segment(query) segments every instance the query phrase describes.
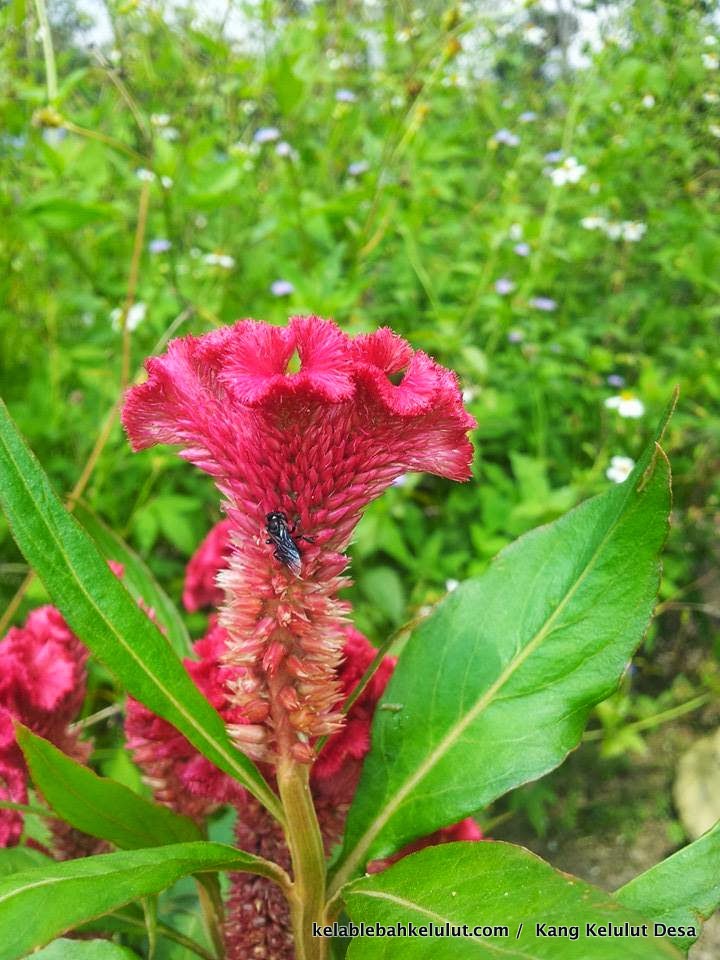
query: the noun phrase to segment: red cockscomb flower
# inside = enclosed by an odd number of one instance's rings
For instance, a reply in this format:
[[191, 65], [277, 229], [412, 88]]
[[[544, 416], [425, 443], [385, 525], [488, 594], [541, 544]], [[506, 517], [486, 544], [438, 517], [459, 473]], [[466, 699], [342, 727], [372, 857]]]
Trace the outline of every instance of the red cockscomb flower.
[[223, 599], [223, 592], [217, 581], [217, 575], [227, 564], [227, 559], [231, 549], [230, 542], [230, 534], [231, 524], [229, 520], [222, 520], [213, 527], [193, 555], [186, 569], [183, 597], [183, 604], [190, 613], [206, 607], [219, 607]]
[[[44, 606], [30, 613], [24, 626], [11, 628], [0, 644], [0, 798], [18, 803], [27, 802], [27, 771], [24, 759], [15, 739], [13, 720], [17, 720], [76, 759], [86, 760], [91, 745], [82, 742], [70, 728], [80, 709], [85, 696], [87, 651], [69, 628], [57, 608]], [[23, 818], [17, 811], [0, 810], [0, 847], [16, 845], [22, 832]]]
[[[338, 707], [343, 694], [337, 675], [342, 653], [348, 605], [337, 598], [347, 561], [344, 552], [364, 507], [400, 475], [411, 470], [426, 471], [458, 480], [468, 479], [472, 450], [466, 433], [475, 423], [463, 408], [455, 375], [387, 329], [351, 339], [332, 323], [313, 316], [292, 318], [286, 328], [246, 320], [197, 338], [191, 336], [171, 342], [165, 356], [147, 361], [148, 381], [128, 391], [122, 420], [136, 450], [161, 442], [182, 445], [182, 456], [213, 476], [226, 501], [232, 548], [229, 569], [220, 576], [226, 599], [219, 618], [228, 635], [228, 663], [244, 671], [231, 694], [248, 722], [231, 728], [240, 747], [256, 759], [273, 762], [281, 755], [309, 763], [314, 758], [310, 738], [336, 732], [343, 723]], [[266, 519], [269, 513], [282, 513], [285, 550], [267, 544]], [[297, 352], [300, 370], [291, 373], [288, 366]], [[298, 557], [298, 536], [305, 537]]]

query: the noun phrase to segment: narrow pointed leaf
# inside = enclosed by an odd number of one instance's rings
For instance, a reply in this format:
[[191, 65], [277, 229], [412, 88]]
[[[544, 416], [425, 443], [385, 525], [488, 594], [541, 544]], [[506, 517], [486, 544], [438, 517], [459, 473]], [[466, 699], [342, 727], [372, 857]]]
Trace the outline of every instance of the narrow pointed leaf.
[[[621, 907], [612, 896], [576, 878], [560, 872], [523, 848], [500, 842], [465, 842], [431, 847], [403, 859], [384, 872], [355, 881], [343, 890], [348, 913], [354, 923], [426, 927], [428, 936], [371, 938], [358, 937], [351, 942], [347, 960], [502, 960], [679, 960], [683, 957], [668, 939], [653, 936], [653, 925], [637, 912]], [[466, 924], [469, 929], [458, 936], [436, 935], [438, 927], [443, 931]], [[565, 936], [551, 936], [547, 930], [552, 926], [569, 928]], [[599, 932], [610, 924], [614, 933]]]
[[35, 948], [44, 945], [66, 931], [133, 901], [159, 892], [183, 877], [204, 872], [222, 870], [246, 871], [274, 877], [273, 865], [229, 846], [205, 842], [159, 846], [152, 849], [107, 854], [40, 867], [0, 879], [0, 960], [17, 960]]
[[176, 727], [194, 746], [220, 768], [243, 783], [279, 819], [283, 818], [277, 800], [255, 765], [232, 745], [221, 717], [201, 694], [167, 641], [111, 571], [92, 540], [59, 501], [41, 467], [20, 436], [4, 405], [0, 400], [0, 502], [17, 543], [71, 627], [92, 651], [112, 670], [133, 696]]
[[648, 624], [659, 580], [659, 553], [666, 535], [670, 501], [668, 461], [658, 445], [652, 444], [629, 479], [549, 525], [530, 532], [501, 553], [484, 575], [461, 584], [416, 631], [404, 649], [384, 697], [400, 709], [375, 711], [371, 747], [348, 819], [345, 844], [332, 890], [364, 868], [369, 860], [391, 854], [413, 839], [460, 820], [514, 787], [537, 778], [557, 766], [578, 743], [592, 706], [607, 697], [615, 688]]
[[93, 539], [105, 557], [121, 563], [124, 568], [123, 582], [131, 594], [136, 600], [140, 599], [153, 610], [159, 624], [164, 630], [178, 656], [185, 657], [192, 654], [190, 637], [184, 621], [178, 609], [156, 580], [147, 566], [134, 550], [99, 518], [95, 513], [82, 503], [77, 503], [74, 513], [78, 520]]
[[138, 795], [128, 788], [110, 779], [97, 776], [93, 771], [67, 756], [50, 743], [18, 724], [16, 730], [17, 739], [26, 759], [34, 783], [46, 801], [59, 817], [83, 832], [106, 840], [123, 849], [135, 849], [200, 840], [203, 834], [191, 819], [177, 814]]
[[[615, 896], [621, 903], [666, 926], [685, 929], [684, 934], [668, 934], [682, 950], [687, 951], [700, 933], [703, 921], [709, 918], [720, 905], [720, 821], [700, 838], [631, 881], [616, 892]], [[688, 928], [693, 928], [693, 932], [688, 934]]]

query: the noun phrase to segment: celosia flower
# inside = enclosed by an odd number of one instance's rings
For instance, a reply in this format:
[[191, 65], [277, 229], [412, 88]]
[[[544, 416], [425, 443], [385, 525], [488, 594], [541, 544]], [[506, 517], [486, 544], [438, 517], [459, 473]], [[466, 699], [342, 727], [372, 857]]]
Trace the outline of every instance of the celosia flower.
[[[87, 652], [55, 607], [45, 606], [32, 611], [24, 626], [11, 628], [0, 644], [0, 798], [23, 804], [27, 799], [27, 771], [24, 759], [15, 739], [13, 720], [18, 720], [37, 734], [49, 740], [76, 759], [86, 760], [91, 745], [80, 741], [69, 725], [79, 712], [85, 693]], [[16, 844], [22, 832], [23, 817], [16, 811], [0, 810], [0, 847]]]
[[[244, 671], [232, 688], [232, 699], [247, 722], [230, 728], [240, 747], [257, 759], [273, 762], [280, 754], [308, 762], [314, 757], [309, 739], [338, 731], [343, 721], [338, 710], [342, 690], [336, 675], [341, 658], [348, 605], [336, 596], [347, 581], [342, 575], [348, 561], [344, 553], [364, 507], [404, 472], [424, 470], [457, 480], [468, 479], [472, 449], [466, 434], [475, 421], [464, 411], [455, 375], [387, 329], [350, 339], [333, 323], [312, 316], [292, 318], [286, 329], [248, 320], [197, 338], [190, 336], [171, 343], [165, 356], [148, 360], [148, 381], [129, 390], [122, 418], [135, 450], [162, 442], [182, 445], [182, 456], [213, 476], [225, 497], [233, 547], [229, 569], [220, 576], [226, 599], [219, 618], [228, 635], [227, 664]], [[266, 516], [274, 512], [287, 516], [287, 536], [299, 547], [300, 561], [287, 565], [275, 544], [267, 543]], [[297, 352], [300, 370], [291, 373], [287, 366]]]

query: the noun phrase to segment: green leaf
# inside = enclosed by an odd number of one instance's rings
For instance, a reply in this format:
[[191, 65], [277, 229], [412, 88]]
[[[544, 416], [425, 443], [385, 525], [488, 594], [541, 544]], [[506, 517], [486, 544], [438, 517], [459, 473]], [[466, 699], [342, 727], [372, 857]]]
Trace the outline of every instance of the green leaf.
[[105, 557], [122, 563], [124, 568], [123, 582], [135, 600], [142, 599], [147, 606], [153, 610], [159, 623], [165, 630], [173, 648], [181, 658], [191, 655], [191, 641], [182, 616], [140, 557], [113, 531], [86, 506], [80, 503], [75, 506], [75, 515], [86, 531], [90, 534]]
[[28, 847], [17, 846], [8, 848], [0, 848], [0, 877], [28, 869], [46, 863], [52, 863], [52, 859], [39, 851]]
[[[680, 960], [681, 955], [667, 939], [653, 937], [653, 926], [632, 910], [620, 908], [609, 894], [555, 869], [525, 849], [505, 843], [485, 842], [436, 845], [404, 858], [384, 872], [354, 881], [343, 890], [348, 912], [354, 924], [413, 924], [433, 934], [438, 927], [467, 925], [471, 929], [459, 936], [384, 938], [356, 937], [351, 944], [348, 960], [467, 960], [487, 958], [494, 960], [602, 960]], [[638, 928], [639, 936], [607, 936], [597, 931], [611, 923], [624, 931], [625, 922]], [[542, 935], [559, 926], [568, 927], [567, 936]]]
[[166, 640], [116, 578], [95, 545], [75, 519], [65, 510], [40, 466], [20, 436], [4, 405], [0, 400], [0, 503], [9, 521], [16, 542], [72, 628], [85, 643], [123, 682], [129, 693], [182, 732], [193, 745], [221, 769], [244, 784], [279, 820], [283, 819], [278, 800], [252, 762], [232, 745], [222, 719], [197, 688]]
[[659, 445], [652, 444], [627, 482], [581, 505], [556, 522], [529, 533], [502, 552], [484, 575], [461, 584], [416, 631], [405, 647], [384, 698], [403, 707], [395, 711], [376, 710], [373, 725], [373, 742], [348, 819], [344, 848], [333, 890], [357, 873], [369, 860], [393, 853], [412, 840], [465, 817], [514, 787], [535, 779], [557, 766], [578, 742], [592, 706], [607, 697], [616, 686], [649, 621], [659, 580], [658, 554], [665, 539], [670, 502], [668, 462]]
[[196, 842], [135, 851], [106, 854], [40, 867], [0, 879], [0, 960], [17, 960], [36, 947], [44, 945], [63, 932], [133, 901], [156, 893], [170, 886], [182, 877], [198, 873], [221, 870], [245, 871], [271, 877], [276, 875], [272, 864], [226, 845]]
[[110, 779], [99, 777], [91, 770], [72, 759], [46, 740], [34, 734], [22, 725], [16, 724], [16, 736], [28, 764], [33, 781], [46, 801], [59, 817], [83, 832], [106, 840], [123, 849], [135, 849], [200, 840], [203, 836], [196, 824], [191, 820], [136, 794], [128, 788]]
[[33, 960], [139, 960], [138, 955], [130, 949], [106, 940], [97, 940], [81, 941], [62, 938], [54, 941], [46, 947], [33, 955]]
[[85, 203], [65, 197], [55, 197], [46, 199], [34, 201], [26, 206], [24, 212], [28, 216], [37, 220], [44, 226], [51, 229], [63, 231], [77, 229], [93, 223], [106, 222], [117, 217], [117, 213], [115, 209], [107, 204]]
[[720, 821], [697, 840], [626, 884], [615, 893], [615, 897], [624, 905], [639, 912], [655, 921], [674, 927], [695, 927], [696, 935], [669, 935], [682, 950], [687, 951], [698, 936], [703, 922], [720, 906]]

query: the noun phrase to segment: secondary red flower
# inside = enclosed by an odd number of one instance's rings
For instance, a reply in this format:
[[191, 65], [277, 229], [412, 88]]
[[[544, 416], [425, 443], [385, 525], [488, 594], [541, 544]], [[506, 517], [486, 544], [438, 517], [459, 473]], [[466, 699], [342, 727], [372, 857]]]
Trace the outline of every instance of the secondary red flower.
[[[387, 329], [350, 339], [332, 323], [313, 316], [292, 318], [286, 328], [246, 320], [206, 335], [173, 341], [164, 356], [147, 361], [148, 381], [129, 390], [122, 418], [135, 450], [161, 442], [181, 445], [181, 455], [213, 476], [224, 498], [233, 543], [229, 567], [219, 578], [226, 596], [219, 620], [228, 633], [228, 662], [244, 671], [231, 694], [248, 722], [230, 729], [241, 748], [257, 759], [272, 762], [280, 755], [311, 761], [311, 738], [336, 732], [343, 723], [338, 707], [343, 695], [338, 678], [348, 606], [336, 596], [347, 583], [345, 550], [364, 507], [400, 475], [411, 470], [427, 471], [458, 480], [468, 479], [472, 451], [466, 433], [475, 423], [463, 408], [455, 375]], [[268, 513], [285, 514], [284, 547], [266, 542]], [[296, 353], [300, 369], [290, 370]]]
[[[24, 759], [15, 739], [13, 720], [17, 720], [77, 759], [85, 760], [90, 746], [82, 743], [68, 727], [78, 714], [85, 696], [87, 651], [70, 630], [59, 612], [53, 606], [44, 606], [31, 612], [24, 626], [11, 628], [0, 644], [0, 798], [18, 803], [27, 802], [27, 771]], [[23, 821], [20, 813], [9, 810], [0, 810], [0, 847], [14, 845], [21, 835]]]

